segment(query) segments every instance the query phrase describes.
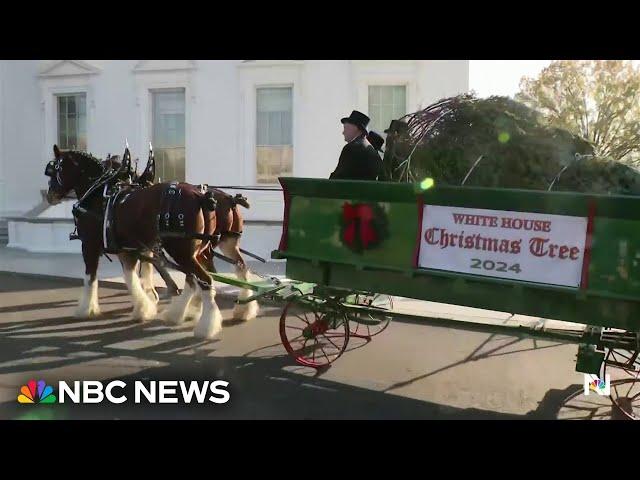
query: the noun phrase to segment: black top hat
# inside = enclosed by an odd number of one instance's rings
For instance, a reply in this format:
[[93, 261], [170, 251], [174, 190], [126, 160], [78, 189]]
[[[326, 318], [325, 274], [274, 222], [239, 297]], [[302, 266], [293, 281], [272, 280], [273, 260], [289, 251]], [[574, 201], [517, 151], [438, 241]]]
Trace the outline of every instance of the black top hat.
[[378, 151], [382, 151], [381, 149], [384, 143], [384, 139], [381, 135], [376, 132], [372, 130], [368, 133], [367, 138], [367, 139], [372, 146]]
[[400, 120], [392, 120], [392, 121], [388, 129], [385, 130], [384, 133], [394, 132], [397, 133], [402, 133], [408, 131], [408, 125], [407, 123]]
[[341, 121], [343, 123], [350, 123], [355, 125], [362, 130], [366, 132], [368, 123], [369, 123], [370, 119], [368, 116], [358, 111], [354, 110], [349, 117], [342, 118]]

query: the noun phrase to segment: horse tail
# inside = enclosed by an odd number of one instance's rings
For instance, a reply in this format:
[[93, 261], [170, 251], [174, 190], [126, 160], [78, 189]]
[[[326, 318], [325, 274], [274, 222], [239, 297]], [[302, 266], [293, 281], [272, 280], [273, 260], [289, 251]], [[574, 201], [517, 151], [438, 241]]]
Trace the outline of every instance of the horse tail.
[[[213, 197], [213, 192], [199, 193], [199, 207], [203, 215], [205, 223], [203, 233], [210, 237], [200, 245], [199, 255], [210, 256], [219, 241], [219, 236], [216, 231], [218, 221], [216, 211], [218, 204], [217, 200]], [[207, 215], [208, 212], [214, 216]]]
[[247, 209], [250, 209], [250, 203], [249, 205], [248, 199], [241, 194], [236, 194], [233, 198], [234, 207], [236, 205], [240, 205]]
[[214, 197], [213, 192], [207, 191], [201, 198], [200, 204], [201, 208], [205, 211], [215, 211], [217, 207], [217, 202]]

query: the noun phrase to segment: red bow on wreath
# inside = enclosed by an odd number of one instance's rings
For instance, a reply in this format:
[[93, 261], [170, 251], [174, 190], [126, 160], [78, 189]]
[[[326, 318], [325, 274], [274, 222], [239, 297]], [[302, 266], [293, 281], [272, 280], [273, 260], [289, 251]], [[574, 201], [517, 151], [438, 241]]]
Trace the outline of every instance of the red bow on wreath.
[[362, 247], [366, 249], [370, 243], [378, 241], [378, 236], [372, 222], [374, 218], [374, 212], [371, 206], [366, 204], [360, 204], [354, 205], [346, 203], [343, 206], [343, 218], [346, 224], [343, 235], [343, 239], [349, 246], [353, 246], [355, 240], [358, 236]]

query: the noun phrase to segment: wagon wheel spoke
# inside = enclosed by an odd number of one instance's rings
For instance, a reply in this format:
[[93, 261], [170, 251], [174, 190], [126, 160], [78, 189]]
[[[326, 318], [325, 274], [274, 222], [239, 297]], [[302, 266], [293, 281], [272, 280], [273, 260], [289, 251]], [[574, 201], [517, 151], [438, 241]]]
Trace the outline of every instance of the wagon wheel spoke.
[[[370, 325], [365, 325], [367, 329], [367, 336], [371, 337], [371, 332]], [[371, 314], [369, 314], [370, 321], [371, 320], [375, 320]]]
[[356, 325], [356, 329], [354, 333], [355, 334], [357, 334], [358, 330], [360, 326], [360, 322], [357, 321], [357, 313], [356, 315], [356, 319], [355, 321]]
[[619, 350], [618, 350], [614, 352], [617, 352], [615, 353], [623, 357], [628, 360], [631, 360], [631, 358], [627, 356]]
[[321, 346], [323, 345], [320, 345], [320, 349], [321, 349], [324, 355], [328, 362], [330, 362], [330, 360], [325, 351], [323, 347]]
[[[578, 405], [565, 405], [564, 408], [572, 409], [577, 410], [583, 410], [587, 409], [587, 407]], [[601, 406], [597, 404], [596, 404], [599, 408]], [[597, 410], [592, 408], [591, 410], [596, 411], [594, 410]]]
[[298, 314], [297, 314], [294, 316], [301, 320], [305, 323], [310, 326], [310, 324], [306, 317], [306, 312], [304, 313], [305, 317], [305, 318], [303, 318]]
[[303, 335], [301, 334], [296, 337], [291, 339], [290, 341], [293, 342], [303, 337]]
[[636, 383], [635, 379], [634, 381], [630, 382], [629, 382], [630, 384], [629, 388], [626, 393], [625, 398], [629, 398], [629, 393], [630, 395], [631, 391], [635, 385]]
[[617, 364], [618, 360], [617, 359], [615, 350], [610, 350], [610, 355], [612, 358], [613, 362], [616, 362]]
[[341, 349], [328, 337], [330, 336], [324, 335], [325, 339], [326, 337], [328, 341], [339, 351]]
[[599, 403], [592, 401], [585, 400], [581, 400], [582, 405], [583, 404], [590, 405], [594, 405], [598, 407], [599, 408], [603, 406], [603, 403]]
[[[614, 359], [615, 363], [620, 364], [626, 365], [633, 364], [633, 362], [630, 357], [627, 356], [620, 351], [618, 350], [612, 350], [611, 352]], [[621, 356], [624, 360], [625, 361], [621, 361]]]
[[599, 414], [595, 412], [589, 417], [594, 419], [601, 418], [609, 418], [611, 413], [603, 412]]

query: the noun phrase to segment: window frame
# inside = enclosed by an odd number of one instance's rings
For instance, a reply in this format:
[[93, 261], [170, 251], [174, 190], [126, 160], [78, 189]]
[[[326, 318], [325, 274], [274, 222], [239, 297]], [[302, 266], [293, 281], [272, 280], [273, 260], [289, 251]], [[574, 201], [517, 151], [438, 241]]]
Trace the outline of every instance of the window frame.
[[44, 133], [43, 156], [47, 159], [51, 159], [53, 155], [53, 145], [58, 143], [58, 97], [62, 95], [86, 94], [86, 151], [92, 152], [94, 137], [93, 132], [94, 124], [93, 119], [95, 106], [93, 92], [88, 83], [78, 83], [74, 81], [75, 79], [64, 78], [57, 81], [54, 85], [46, 84], [42, 86], [43, 90], [43, 99], [41, 102], [41, 108], [44, 112]]
[[[370, 91], [371, 87], [377, 88], [384, 87], [390, 88], [395, 87], [404, 87], [405, 101], [404, 109], [404, 113], [402, 116], [406, 115], [409, 111], [409, 103], [408, 99], [409, 95], [409, 85], [405, 83], [393, 84], [381, 84], [375, 83], [367, 85], [367, 112], [369, 112], [369, 116], [373, 119], [371, 111], [371, 106], [369, 102], [370, 96]], [[377, 133], [385, 137], [384, 130], [388, 128], [389, 124], [385, 125], [382, 125], [378, 127]], [[370, 127], [372, 126], [370, 123]]]
[[[184, 97], [184, 147], [183, 145], [184, 152], [184, 179], [179, 181], [186, 181], [187, 175], [187, 89], [184, 87], [171, 87], [149, 88], [148, 93], [150, 117], [148, 127], [149, 142], [154, 143], [154, 132], [155, 128], [154, 117], [154, 110], [155, 106], [154, 101], [154, 95], [157, 93], [183, 93]], [[161, 178], [160, 171], [156, 174]], [[154, 152], [156, 149], [155, 144], [154, 146]], [[164, 182], [167, 179], [163, 179]]]
[[196, 91], [192, 84], [191, 73], [193, 69], [178, 69], [174, 68], [143, 70], [139, 70], [138, 66], [134, 66], [133, 73], [135, 84], [135, 100], [138, 113], [137, 130], [135, 140], [129, 139], [132, 150], [138, 152], [146, 158], [146, 154], [141, 152], [148, 152], [149, 144], [153, 139], [153, 112], [152, 95], [153, 91], [168, 89], [184, 89], [185, 95], [185, 181], [189, 182], [194, 170], [198, 167], [190, 162], [190, 155], [192, 151], [192, 114]]
[[240, 114], [238, 120], [240, 160], [238, 167], [238, 179], [243, 185], [264, 187], [277, 184], [257, 183], [257, 88], [266, 88], [288, 87], [292, 88], [293, 102], [292, 140], [293, 144], [292, 161], [292, 175], [297, 175], [297, 170], [302, 168], [297, 159], [302, 144], [300, 136], [302, 129], [298, 127], [305, 121], [302, 98], [303, 73], [303, 62], [283, 61], [273, 65], [270, 63], [267, 68], [259, 62], [239, 63], [237, 70], [240, 82]]
[[[368, 114], [368, 96], [369, 86], [406, 86], [406, 112], [414, 111], [417, 107], [420, 96], [419, 81], [421, 82], [419, 61], [395, 60], [382, 61], [378, 60], [351, 60], [353, 80], [356, 92], [356, 101], [357, 109]], [[383, 131], [389, 126], [387, 124], [379, 134], [384, 135]]]
[[[55, 117], [55, 133], [56, 145], [63, 150], [68, 149], [67, 147], [63, 147], [60, 143], [60, 122], [59, 124], [60, 116], [60, 97], [77, 97], [84, 96], [85, 104], [85, 144], [86, 142], [85, 150], [88, 150], [88, 128], [89, 110], [87, 100], [87, 92], [75, 92], [73, 93], [54, 93], [55, 101], [54, 99]], [[67, 129], [67, 143], [68, 141], [68, 127]], [[82, 150], [81, 148], [77, 148], [78, 150]], [[68, 113], [68, 107], [67, 109], [67, 115]], [[67, 121], [68, 123], [68, 116]]]
[[[295, 108], [294, 85], [255, 85], [254, 93], [255, 103], [255, 126], [254, 130], [255, 134], [254, 151], [254, 180], [255, 185], [266, 186], [277, 185], [277, 181], [272, 183], [266, 182], [259, 182], [258, 177], [258, 147], [279, 146], [290, 146], [292, 154], [292, 166], [290, 175], [293, 175], [294, 168], [295, 148]], [[290, 91], [291, 99], [291, 144], [273, 145], [258, 145], [258, 91], [263, 89], [287, 89]]]

